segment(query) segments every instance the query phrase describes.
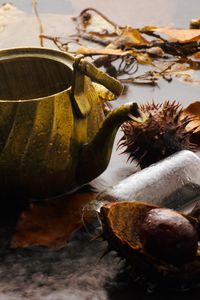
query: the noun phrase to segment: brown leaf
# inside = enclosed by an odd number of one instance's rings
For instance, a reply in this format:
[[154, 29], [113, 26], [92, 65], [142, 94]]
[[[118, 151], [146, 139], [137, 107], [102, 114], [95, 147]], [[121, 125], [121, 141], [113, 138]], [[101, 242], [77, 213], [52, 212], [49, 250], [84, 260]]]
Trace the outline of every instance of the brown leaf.
[[180, 29], [165, 27], [147, 26], [143, 28], [142, 31], [147, 31], [152, 32], [161, 33], [166, 35], [174, 41], [181, 42], [186, 43], [184, 42], [189, 42], [196, 41], [200, 40], [200, 29]]
[[200, 147], [200, 101], [196, 101], [191, 104], [186, 108], [184, 110], [182, 114], [182, 117], [189, 116], [193, 117], [195, 119], [189, 123], [186, 128], [188, 131], [194, 129], [194, 133], [192, 136], [192, 141], [199, 145]]
[[164, 29], [160, 31], [166, 34], [173, 39], [179, 42], [189, 42], [196, 41], [200, 40], [200, 30], [198, 29]]
[[127, 26], [115, 40], [109, 45], [107, 46], [110, 48], [122, 48], [123, 46], [123, 49], [129, 48], [138, 45], [146, 45], [150, 43], [140, 34], [139, 30], [135, 29], [131, 27]]
[[185, 113], [191, 114], [199, 118], [200, 120], [200, 101], [195, 101], [197, 102], [194, 102], [191, 104], [186, 108], [184, 110]]
[[60, 248], [64, 246], [69, 238], [72, 232], [76, 229], [82, 226], [83, 207], [95, 199], [96, 193], [91, 192], [89, 193], [78, 193], [58, 199], [51, 200], [40, 202], [33, 204], [25, 211], [21, 215], [16, 226], [16, 229], [11, 241], [11, 247], [14, 248], [36, 246], [45, 246], [51, 248]]

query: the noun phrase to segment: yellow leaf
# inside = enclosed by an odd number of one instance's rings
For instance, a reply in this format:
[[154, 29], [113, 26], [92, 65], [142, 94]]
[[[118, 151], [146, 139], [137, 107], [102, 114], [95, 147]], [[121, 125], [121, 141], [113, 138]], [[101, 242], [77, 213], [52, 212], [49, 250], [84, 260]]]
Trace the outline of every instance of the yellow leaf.
[[194, 132], [193, 136], [192, 134], [192, 139], [191, 141], [196, 143], [196, 144], [200, 146], [200, 101], [196, 101], [191, 104], [186, 108], [183, 110], [182, 117], [190, 116], [194, 119], [187, 125], [186, 130], [191, 131], [189, 130], [195, 129]]
[[137, 53], [136, 55], [136, 59], [139, 64], [152, 64], [152, 60], [148, 54], [146, 53]]
[[150, 43], [140, 34], [139, 30], [135, 29], [131, 27], [127, 26], [128, 27], [125, 27], [119, 36], [115, 38], [113, 42], [110, 44], [109, 44], [107, 48], [120, 48], [120, 50], [123, 46], [123, 50], [124, 49], [135, 46], [136, 45], [146, 45]]

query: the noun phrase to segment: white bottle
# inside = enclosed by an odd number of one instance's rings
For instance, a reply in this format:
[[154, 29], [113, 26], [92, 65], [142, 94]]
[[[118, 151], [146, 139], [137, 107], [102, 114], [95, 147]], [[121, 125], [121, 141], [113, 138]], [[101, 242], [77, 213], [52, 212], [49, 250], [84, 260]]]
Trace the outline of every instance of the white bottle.
[[185, 150], [179, 152], [132, 175], [119, 182], [119, 183], [112, 187], [107, 189], [98, 195], [98, 200], [113, 201], [140, 201], [174, 209], [186, 212], [198, 200], [200, 200], [200, 158], [191, 151]]

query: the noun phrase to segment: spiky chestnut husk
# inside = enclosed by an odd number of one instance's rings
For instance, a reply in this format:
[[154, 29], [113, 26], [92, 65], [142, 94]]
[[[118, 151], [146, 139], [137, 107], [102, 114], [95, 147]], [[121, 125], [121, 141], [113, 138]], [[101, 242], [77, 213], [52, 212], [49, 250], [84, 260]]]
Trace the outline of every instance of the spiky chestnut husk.
[[[200, 247], [198, 244], [198, 250], [194, 258], [188, 263], [171, 263], [152, 255], [145, 251], [141, 234], [141, 228], [148, 213], [153, 209], [158, 209], [158, 206], [153, 205], [141, 202], [113, 202], [102, 206], [99, 214], [100, 222], [102, 226], [102, 235], [105, 240], [107, 240], [110, 250], [117, 251], [118, 255], [127, 260], [127, 264], [134, 270], [128, 272], [131, 278], [139, 284], [145, 285], [149, 288], [153, 284], [156, 289], [160, 290], [167, 289], [184, 290], [199, 287], [200, 269]], [[190, 217], [176, 212], [178, 214], [185, 217], [188, 220], [196, 227], [196, 219]], [[181, 224], [180, 229], [184, 230]], [[176, 232], [174, 237], [176, 240]]]
[[139, 118], [132, 117], [130, 121], [125, 122], [121, 127], [124, 134], [118, 145], [119, 148], [126, 148], [123, 152], [129, 154], [129, 159], [133, 160], [137, 160], [141, 168], [144, 168], [172, 154], [181, 150], [196, 150], [197, 145], [189, 141], [195, 129], [189, 131], [185, 128], [193, 118], [188, 116], [181, 118], [181, 116], [183, 109], [179, 103], [175, 101], [171, 102], [166, 100], [164, 103], [158, 104], [153, 103], [149, 104], [140, 105], [139, 109], [141, 117]]

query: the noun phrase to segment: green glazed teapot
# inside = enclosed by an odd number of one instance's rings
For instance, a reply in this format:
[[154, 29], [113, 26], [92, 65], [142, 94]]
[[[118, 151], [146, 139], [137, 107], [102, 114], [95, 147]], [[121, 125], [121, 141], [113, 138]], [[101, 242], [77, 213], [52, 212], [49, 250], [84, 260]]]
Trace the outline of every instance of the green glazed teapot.
[[75, 58], [66, 53], [51, 49], [39, 48], [17, 48], [17, 49], [0, 50], [0, 80], [1, 84], [0, 93], [0, 189], [5, 192], [23, 190], [28, 197], [45, 198], [53, 197], [71, 191], [95, 178], [106, 169], [111, 155], [114, 138], [121, 123], [127, 120], [130, 114], [135, 112], [135, 103], [126, 104], [114, 110], [105, 116], [102, 104], [93, 84], [92, 81], [102, 84], [118, 97], [122, 91], [122, 86], [119, 82], [98, 69], [80, 57]]

